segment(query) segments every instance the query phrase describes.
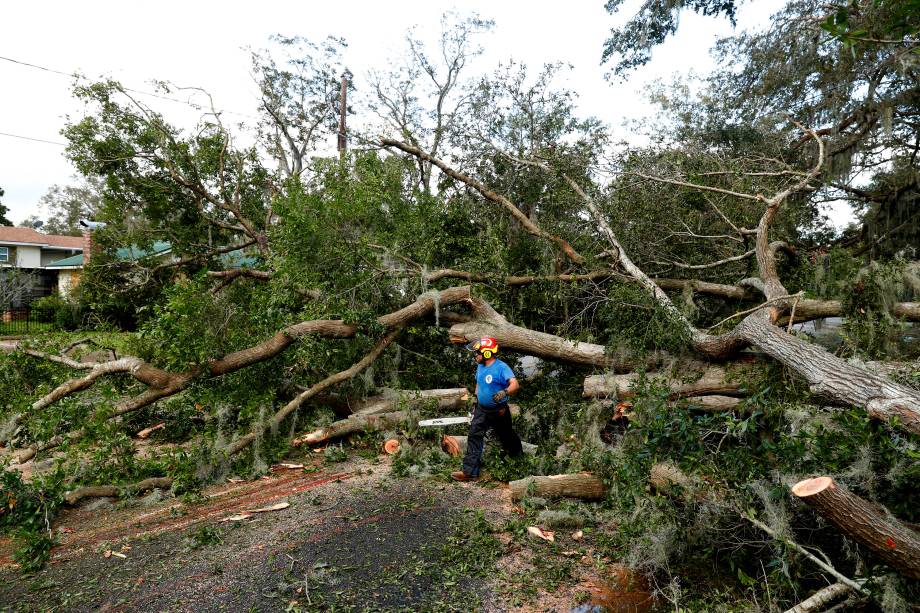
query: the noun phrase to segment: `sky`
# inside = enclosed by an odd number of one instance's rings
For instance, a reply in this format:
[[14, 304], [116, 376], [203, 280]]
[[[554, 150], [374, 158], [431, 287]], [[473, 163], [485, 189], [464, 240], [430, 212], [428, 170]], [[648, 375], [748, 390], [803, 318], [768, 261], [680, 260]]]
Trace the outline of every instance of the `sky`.
[[[234, 120], [253, 121], [260, 98], [251, 74], [249, 50], [267, 47], [271, 34], [300, 35], [319, 42], [329, 34], [344, 37], [349, 45], [344, 58], [360, 89], [369, 70], [386, 68], [387, 60], [400, 55], [406, 30], [414, 25], [422, 39], [439, 35], [441, 14], [451, 10], [495, 20], [495, 29], [479, 39], [486, 51], [472, 68], [486, 71], [511, 58], [536, 70], [545, 63], [563, 61], [573, 65], [566, 84], [579, 93], [579, 112], [601, 118], [621, 138], [630, 138], [623, 121], [639, 119], [653, 113], [644, 91], [651, 82], [674, 75], [704, 74], [717, 68], [707, 51], [718, 38], [734, 33], [728, 20], [684, 12], [678, 33], [654, 51], [652, 62], [623, 83], [604, 79], [608, 68], [599, 64], [603, 44], [611, 28], [625, 21], [639, 1], [628, 0], [618, 16], [605, 12], [603, 0], [571, 0], [567, 3], [534, 0], [401, 0], [397, 1], [341, 0], [334, 2], [264, 0], [260, 3], [163, 0], [154, 4], [95, 0], [55, 1], [5, 4], [0, 27], [0, 188], [6, 190], [2, 200], [14, 224], [31, 215], [44, 216], [38, 202], [52, 185], [76, 184], [75, 171], [65, 157], [61, 130], [69, 117], [80, 118], [82, 110], [70, 93], [75, 79], [58, 73], [79, 73], [91, 79], [113, 77], [134, 90], [151, 92], [153, 79], [206, 89], [219, 108], [236, 113]], [[742, 4], [738, 28], [761, 27], [782, 4], [782, 0], [762, 0]], [[141, 99], [179, 125], [192, 126], [200, 114], [182, 104], [142, 95]]]

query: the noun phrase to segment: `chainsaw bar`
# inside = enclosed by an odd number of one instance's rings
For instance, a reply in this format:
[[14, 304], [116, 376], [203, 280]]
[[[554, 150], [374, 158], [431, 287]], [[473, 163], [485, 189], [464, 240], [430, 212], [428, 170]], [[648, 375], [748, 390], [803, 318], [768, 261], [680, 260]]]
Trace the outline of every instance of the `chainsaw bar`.
[[462, 417], [446, 417], [423, 420], [418, 423], [419, 427], [436, 427], [453, 425], [465, 423], [470, 423], [472, 417], [468, 416]]

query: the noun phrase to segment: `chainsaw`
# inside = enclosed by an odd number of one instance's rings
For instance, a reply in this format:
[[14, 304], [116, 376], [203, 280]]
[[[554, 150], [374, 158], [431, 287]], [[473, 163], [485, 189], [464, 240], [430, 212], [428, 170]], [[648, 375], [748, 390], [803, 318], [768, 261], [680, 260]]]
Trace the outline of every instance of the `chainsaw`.
[[448, 417], [444, 417], [422, 420], [418, 422], [418, 427], [441, 427], [459, 424], [470, 423], [473, 415], [469, 414], [466, 416]]

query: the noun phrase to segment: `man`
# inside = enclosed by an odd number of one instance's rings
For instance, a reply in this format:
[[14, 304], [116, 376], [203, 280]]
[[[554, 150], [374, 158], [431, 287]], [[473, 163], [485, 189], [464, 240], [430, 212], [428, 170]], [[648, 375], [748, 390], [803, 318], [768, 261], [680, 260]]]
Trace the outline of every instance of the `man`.
[[467, 348], [474, 351], [477, 364], [475, 393], [477, 400], [469, 430], [466, 453], [461, 471], [452, 472], [451, 477], [458, 481], [472, 481], [478, 479], [484, 444], [484, 436], [489, 429], [494, 429], [504, 450], [513, 457], [522, 453], [521, 441], [513, 429], [508, 401], [509, 397], [518, 391], [519, 385], [511, 368], [504, 362], [496, 358], [499, 348], [497, 341], [491, 337], [483, 337], [468, 344]]

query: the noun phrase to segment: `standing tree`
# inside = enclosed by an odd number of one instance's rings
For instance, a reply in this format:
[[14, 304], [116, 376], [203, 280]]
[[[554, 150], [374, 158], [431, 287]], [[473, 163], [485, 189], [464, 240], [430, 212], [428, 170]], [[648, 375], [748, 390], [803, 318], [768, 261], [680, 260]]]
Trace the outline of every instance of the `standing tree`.
[[102, 194], [104, 187], [97, 178], [84, 178], [79, 185], [55, 185], [49, 188], [48, 192], [41, 198], [40, 205], [45, 209], [47, 216], [43, 229], [48, 234], [79, 236], [82, 231], [78, 221], [82, 218], [93, 219], [102, 208]]
[[[433, 157], [439, 156], [448, 144], [452, 131], [469, 107], [469, 88], [462, 80], [467, 64], [482, 53], [482, 47], [476, 43], [476, 37], [491, 30], [494, 23], [476, 16], [462, 17], [454, 13], [442, 15], [440, 37], [435, 49], [431, 50], [412, 31], [406, 35], [407, 53], [394, 63], [395, 69], [371, 73], [372, 91], [371, 108], [383, 122], [386, 132], [393, 134]], [[426, 194], [432, 191], [432, 163], [420, 158], [416, 160], [418, 167], [418, 185]]]
[[[4, 225], [9, 226], [13, 225], [11, 221], [6, 217], [9, 211], [8, 207], [5, 206], [0, 203], [0, 225]], [[4, 196], [4, 190], [0, 187], [0, 197]]]

